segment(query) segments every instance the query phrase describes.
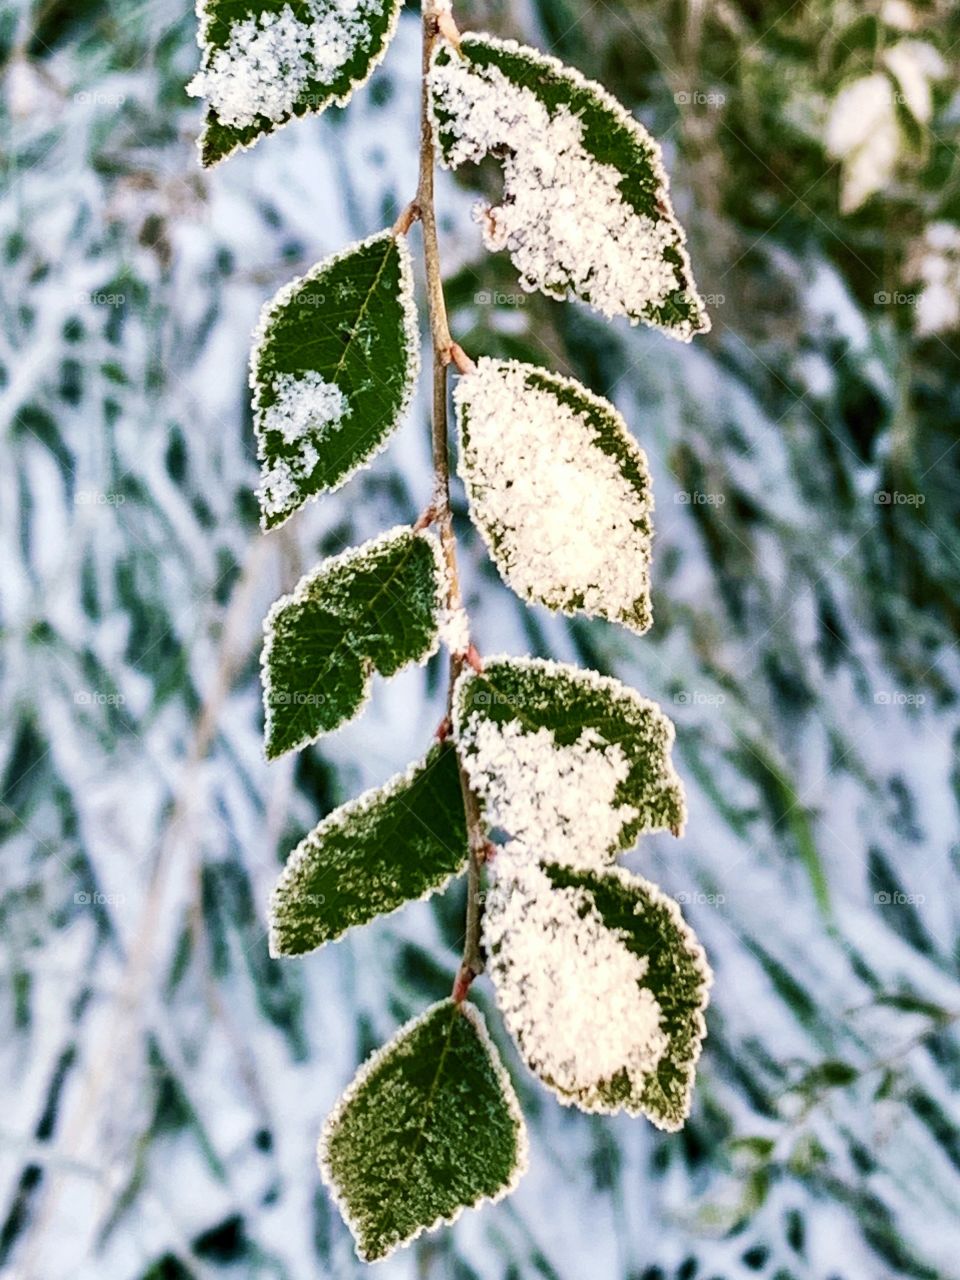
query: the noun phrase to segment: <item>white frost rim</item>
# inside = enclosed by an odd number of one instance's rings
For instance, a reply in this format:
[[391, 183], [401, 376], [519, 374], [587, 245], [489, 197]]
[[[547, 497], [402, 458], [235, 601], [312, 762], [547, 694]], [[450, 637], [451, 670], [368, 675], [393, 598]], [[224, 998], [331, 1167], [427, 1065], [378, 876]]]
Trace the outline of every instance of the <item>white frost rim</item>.
[[[455, 1223], [465, 1210], [496, 1203], [511, 1194], [528, 1168], [529, 1156], [529, 1139], [525, 1121], [512, 1082], [489, 1032], [483, 1015], [474, 1005], [467, 1001], [459, 1005], [460, 1011], [471, 1023], [487, 1053], [501, 1088], [501, 1094], [515, 1123], [516, 1143], [516, 1157], [511, 1178], [493, 1195], [480, 1195], [471, 1202], [460, 1206], [449, 1216], [441, 1216], [431, 1223], [422, 1225], [406, 1239], [398, 1242], [385, 1254], [372, 1262], [384, 1261], [399, 1249], [406, 1247], [421, 1235]], [[341, 1196], [327, 1159], [327, 1148], [330, 1137], [346, 1108], [380, 1064], [398, 1044], [443, 1007], [453, 1005], [453, 1001], [448, 998], [432, 1005], [402, 1027], [392, 1039], [375, 1051], [362, 1065], [325, 1120], [317, 1146], [317, 1160], [322, 1180], [355, 1239], [357, 1256], [364, 1262], [368, 1262], [360, 1250], [358, 1225], [348, 1205]]]
[[[317, 282], [329, 270], [342, 261], [382, 240], [394, 239], [400, 258], [401, 288], [399, 298], [402, 313], [406, 364], [404, 392], [394, 420], [384, 431], [382, 435], [335, 484], [307, 495], [281, 520], [267, 528], [265, 514], [261, 510], [260, 525], [263, 532], [274, 532], [305, 506], [326, 494], [336, 492], [361, 471], [369, 468], [376, 457], [385, 450], [393, 434], [410, 408], [421, 366], [419, 321], [416, 307], [411, 253], [405, 237], [388, 228], [351, 244], [320, 261], [302, 276], [294, 278], [281, 287], [262, 307], [257, 324], [253, 330], [250, 360], [249, 387], [255, 394], [261, 386], [260, 366], [264, 350], [269, 342], [272, 322], [301, 287]], [[263, 411], [259, 409], [254, 395], [254, 421], [258, 463], [266, 463], [263, 429]]]
[[[311, 586], [333, 569], [357, 559], [383, 550], [393, 543], [409, 538], [423, 540], [430, 549], [436, 565], [434, 634], [432, 640], [420, 655], [404, 665], [424, 666], [440, 648], [440, 636], [437, 618], [445, 605], [448, 580], [448, 571], [439, 540], [428, 530], [414, 531], [410, 525], [399, 525], [386, 532], [325, 560], [315, 569], [302, 576], [292, 592], [279, 597], [273, 604], [263, 622], [264, 643], [261, 652], [260, 664], [265, 716], [264, 741], [269, 739], [273, 725], [271, 698], [273, 687], [269, 666], [273, 645], [276, 618], [288, 605], [301, 603], [309, 597]], [[361, 699], [356, 711], [342, 723], [348, 723], [361, 714], [369, 701], [375, 668], [371, 667], [363, 677]], [[337, 729], [320, 731], [312, 735], [308, 732], [284, 751], [283, 755], [300, 750], [343, 726], [338, 725]]]

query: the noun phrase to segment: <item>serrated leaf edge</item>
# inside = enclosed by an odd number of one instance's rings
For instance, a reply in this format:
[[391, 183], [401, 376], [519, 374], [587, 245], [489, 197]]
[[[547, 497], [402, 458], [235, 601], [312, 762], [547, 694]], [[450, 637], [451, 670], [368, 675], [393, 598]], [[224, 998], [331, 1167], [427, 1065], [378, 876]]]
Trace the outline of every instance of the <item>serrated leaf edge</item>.
[[[374, 536], [358, 546], [348, 548], [337, 555], [324, 560], [316, 567], [301, 577], [293, 591], [278, 598], [272, 605], [263, 622], [264, 641], [261, 652], [260, 665], [265, 717], [264, 743], [270, 740], [273, 721], [270, 696], [274, 687], [268, 666], [275, 632], [274, 622], [279, 613], [290, 604], [301, 603], [309, 594], [309, 588], [318, 577], [333, 567], [407, 536], [423, 539], [433, 554], [437, 572], [435, 600], [438, 618], [432, 642], [420, 655], [405, 665], [423, 666], [438, 652], [441, 641], [439, 618], [446, 605], [449, 582], [449, 570], [438, 538], [428, 530], [414, 531], [410, 525], [398, 525], [384, 533]], [[332, 730], [323, 730], [312, 736], [308, 733], [275, 757], [267, 756], [268, 762], [302, 749], [324, 737], [339, 731], [361, 714], [369, 701], [375, 667], [368, 663], [364, 676], [361, 701], [354, 713]]]
[[[590, 1114], [614, 1115], [623, 1113], [635, 1118], [642, 1116], [663, 1132], [679, 1132], [690, 1114], [695, 1083], [695, 1070], [702, 1054], [703, 1043], [707, 1035], [705, 1012], [709, 1005], [709, 996], [714, 976], [703, 946], [683, 916], [679, 903], [656, 884], [616, 863], [602, 870], [589, 873], [599, 879], [613, 876], [630, 888], [646, 892], [654, 903], [667, 909], [681, 936], [684, 947], [699, 973], [698, 1002], [691, 1014], [695, 1023], [696, 1037], [693, 1052], [685, 1062], [689, 1075], [684, 1091], [682, 1112], [676, 1120], [654, 1115], [645, 1107], [624, 1102], [612, 1105], [599, 1100], [589, 1102], [564, 1094], [528, 1066], [531, 1075], [563, 1105]], [[511, 1031], [522, 1060], [527, 1065], [523, 1052]], [[495, 982], [494, 986], [499, 1009], [499, 992]]]
[[[352, 82], [343, 95], [330, 97], [320, 108], [310, 108], [299, 114], [292, 112], [284, 119], [275, 123], [274, 127], [259, 134], [247, 144], [236, 140], [229, 150], [210, 164], [203, 164], [203, 149], [208, 126], [206, 115], [211, 109], [204, 98], [203, 103], [205, 114], [204, 122], [196, 140], [196, 145], [202, 168], [211, 170], [240, 152], [250, 151], [262, 139], [280, 131], [288, 125], [311, 116], [320, 116], [331, 106], [344, 107], [358, 90], [364, 87], [386, 56], [396, 32], [404, 0], [387, 0], [392, 6], [392, 14], [380, 48], [372, 57], [366, 74], [361, 78]], [[197, 42], [201, 55], [200, 70], [206, 70], [208, 54], [212, 46], [208, 37], [209, 29], [212, 19], [206, 12], [203, 0], [196, 0], [195, 11], [198, 21]]]
[[[578, 70], [554, 56], [512, 39], [499, 38], [482, 32], [466, 32], [461, 35], [459, 49], [443, 37], [436, 42], [431, 61], [431, 69], [443, 49], [462, 60], [472, 39], [508, 52], [527, 56], [546, 68], [558, 73], [577, 87], [594, 95], [634, 136], [651, 154], [651, 167], [661, 187], [666, 211], [662, 219], [670, 224], [677, 236], [677, 247], [689, 285], [689, 291], [696, 299], [699, 306], [701, 326], [685, 336], [669, 328], [628, 315], [624, 316], [634, 328], [642, 322], [688, 344], [697, 335], [709, 332], [712, 326], [705, 302], [697, 287], [686, 245], [686, 232], [676, 217], [670, 197], [670, 180], [662, 159], [662, 150], [658, 141], [603, 85], [586, 77]], [[442, 168], [452, 169], [445, 161], [440, 143], [440, 124], [435, 115], [432, 89], [428, 94], [428, 110], [437, 158]]]
[[[637, 635], [644, 635], [652, 624], [640, 629], [621, 616], [594, 609], [555, 606], [532, 594], [520, 591], [507, 580], [499, 565], [492, 530], [473, 513], [480, 500], [469, 477], [466, 458], [468, 452], [463, 439], [462, 420], [470, 415], [461, 410], [459, 389], [469, 382], [471, 374], [467, 373], [459, 378], [453, 392], [453, 398], [457, 413], [459, 453], [457, 470], [469, 498], [472, 523], [479, 531], [492, 560], [505, 584], [521, 599], [567, 617], [599, 618], [617, 623]], [[531, 373], [562, 390], [569, 390], [610, 418], [614, 429], [619, 435], [646, 483], [646, 515], [652, 517], [655, 507], [652, 481], [646, 453], [631, 433], [622, 414], [609, 400], [595, 393], [576, 380], [535, 365], [513, 359], [502, 360], [491, 357], [480, 357], [478, 363], [486, 362], [499, 368], [512, 368]], [[650, 597], [650, 566], [648, 562], [645, 596]], [[650, 541], [652, 545], [654, 531], [651, 526]]]
[[[465, 1210], [496, 1203], [513, 1193], [529, 1165], [529, 1140], [526, 1125], [512, 1081], [486, 1025], [485, 1017], [476, 1006], [466, 1001], [455, 1007], [449, 998], [435, 1003], [401, 1027], [389, 1041], [373, 1052], [361, 1066], [325, 1120], [317, 1145], [317, 1160], [322, 1180], [354, 1238], [356, 1254], [362, 1261], [372, 1263], [384, 1261], [399, 1249], [407, 1247], [423, 1234], [454, 1224]], [[511, 1179], [492, 1195], [481, 1195], [471, 1202], [461, 1205], [449, 1216], [440, 1216], [430, 1224], [423, 1224], [405, 1240], [397, 1242], [386, 1254], [369, 1261], [361, 1250], [357, 1225], [347, 1204], [341, 1196], [326, 1157], [326, 1149], [331, 1135], [349, 1104], [400, 1039], [413, 1032], [439, 1009], [446, 1005], [458, 1009], [471, 1023], [488, 1054], [509, 1112], [515, 1123], [517, 1152]]]
[[451, 882], [464, 873], [469, 853], [465, 848], [461, 871], [451, 873], [442, 880], [430, 886], [421, 894], [409, 898], [392, 910], [378, 913], [368, 921], [349, 926], [337, 934], [326, 939], [308, 952], [287, 953], [280, 948], [277, 936], [274, 905], [282, 890], [292, 882], [301, 866], [307, 859], [309, 846], [320, 841], [329, 830], [339, 828], [355, 816], [367, 812], [377, 804], [391, 799], [409, 785], [423, 769], [430, 752], [410, 764], [407, 769], [394, 775], [379, 787], [373, 787], [333, 810], [302, 839], [291, 853], [271, 893], [267, 911], [268, 925], [268, 951], [272, 959], [298, 959], [314, 953], [339, 940], [353, 929], [364, 927], [375, 919], [384, 919], [397, 913], [413, 902], [429, 900], [432, 896], [445, 890]]
[[[680, 801], [681, 817], [676, 836], [682, 836], [688, 815], [685, 791], [682, 781], [672, 761], [672, 749], [675, 745], [676, 731], [674, 723], [659, 704], [613, 676], [605, 676], [591, 669], [549, 659], [502, 654], [484, 655], [484, 671], [478, 672], [466, 667], [460, 674], [453, 688], [451, 717], [452, 737], [459, 743], [463, 731], [464, 695], [469, 684], [476, 679], [490, 678], [489, 669], [499, 663], [508, 663], [516, 667], [538, 671], [547, 677], [560, 676], [630, 701], [639, 709], [656, 714], [665, 721], [666, 737], [664, 756], [664, 774], [670, 783], [676, 785]], [[668, 830], [665, 826], [646, 829], [645, 835]]]
[[248, 383], [252, 396], [258, 464], [266, 463], [265, 442], [262, 430], [263, 414], [257, 403], [257, 393], [262, 385], [260, 366], [264, 350], [269, 340], [272, 322], [301, 287], [311, 283], [340, 262], [382, 240], [394, 239], [399, 252], [401, 285], [399, 299], [403, 318], [405, 369], [405, 389], [396, 416], [396, 424], [333, 485], [309, 494], [281, 520], [268, 526], [265, 512], [261, 509], [259, 523], [264, 534], [274, 532], [305, 507], [325, 495], [335, 493], [363, 470], [369, 469], [374, 459], [388, 447], [393, 435], [412, 403], [421, 367], [419, 319], [416, 306], [412, 259], [406, 237], [386, 229], [355, 242], [321, 260], [302, 276], [293, 278], [264, 303], [251, 336], [252, 342]]

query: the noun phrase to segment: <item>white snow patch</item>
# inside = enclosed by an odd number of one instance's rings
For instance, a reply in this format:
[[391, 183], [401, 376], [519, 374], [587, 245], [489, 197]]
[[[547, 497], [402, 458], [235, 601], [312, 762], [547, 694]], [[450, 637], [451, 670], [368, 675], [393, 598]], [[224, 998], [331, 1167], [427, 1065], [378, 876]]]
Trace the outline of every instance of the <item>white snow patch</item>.
[[[484, 44], [526, 54], [531, 62], [562, 74], [581, 88], [587, 89], [633, 133], [648, 155], [659, 183], [664, 216], [657, 220], [638, 213], [620, 194], [624, 174], [615, 166], [599, 162], [583, 145], [584, 122], [564, 104], [552, 112], [533, 90], [512, 81], [497, 66], [479, 66], [456, 54], [435, 60], [431, 73], [433, 108], [442, 100], [444, 137], [454, 136], [442, 159], [452, 169], [467, 161], [478, 161], [492, 151], [503, 155], [504, 199], [499, 207], [479, 210], [485, 245], [492, 250], [507, 248], [521, 275], [521, 287], [563, 300], [571, 290], [606, 316], [626, 315], [636, 324], [650, 305], [657, 305], [686, 284], [679, 268], [664, 258], [665, 248], [677, 249], [690, 282], [689, 262], [683, 247], [684, 237], [670, 210], [667, 181], [658, 147], [650, 135], [603, 90], [555, 60], [511, 42], [483, 37]], [[696, 330], [689, 321], [663, 328], [672, 335], [688, 342], [695, 332], [710, 328], [705, 314]], [[439, 52], [449, 54], [450, 46], [440, 43]]]
[[279, 374], [272, 382], [276, 400], [263, 414], [261, 432], [279, 431], [285, 443], [298, 446], [296, 456], [276, 458], [272, 466], [265, 474], [257, 494], [265, 514], [271, 516], [285, 512], [296, 500], [300, 483], [309, 477], [319, 459], [318, 448], [349, 418], [349, 404], [342, 390], [312, 370], [299, 376], [286, 373]]
[[596, 730], [587, 727], [572, 745], [559, 745], [552, 730], [542, 727], [529, 733], [517, 720], [498, 722], [480, 715], [470, 718], [458, 734], [462, 760], [472, 787], [483, 804], [485, 819], [491, 828], [502, 828], [516, 845], [535, 851], [535, 856], [582, 869], [607, 867], [624, 826], [638, 817], [638, 809], [614, 802], [617, 788], [628, 776], [630, 763], [620, 744], [605, 744]]
[[309, 84], [331, 85], [369, 35], [371, 14], [382, 9], [381, 0], [308, 0], [310, 21], [300, 20], [288, 4], [279, 13], [268, 10], [233, 23], [226, 46], [209, 50], [205, 66], [188, 85], [188, 94], [206, 97], [221, 124], [236, 128], [248, 128], [261, 116], [277, 124], [288, 117]]
[[518, 1039], [527, 1062], [547, 1083], [587, 1110], [605, 1109], [595, 1090], [625, 1068], [632, 1078], [653, 1072], [670, 1044], [661, 1026], [661, 1006], [644, 983], [649, 961], [629, 950], [619, 932], [607, 928], [586, 890], [555, 886], [522, 846], [509, 845], [498, 856], [500, 867], [497, 884], [487, 898], [483, 932], [499, 1006], [509, 1031]]
[[[573, 382], [520, 363], [481, 358], [476, 371], [461, 378], [454, 393], [463, 436], [459, 468], [469, 493], [472, 513], [505, 580], [522, 598], [564, 611], [619, 620], [641, 634], [649, 628], [650, 514], [652, 507], [645, 456], [632, 439], [623, 420], [612, 405]], [[559, 393], [570, 392], [607, 420], [640, 476], [640, 484], [626, 475], [621, 460], [600, 448], [600, 435], [587, 412], [580, 412], [551, 391], [528, 384], [531, 376], [545, 377]]]

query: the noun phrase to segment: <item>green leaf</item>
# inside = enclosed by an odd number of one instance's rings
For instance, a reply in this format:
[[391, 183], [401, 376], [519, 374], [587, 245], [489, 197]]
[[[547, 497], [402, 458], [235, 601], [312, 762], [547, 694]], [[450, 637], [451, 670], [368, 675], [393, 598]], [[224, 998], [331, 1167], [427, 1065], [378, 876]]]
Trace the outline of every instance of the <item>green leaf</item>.
[[439, 543], [433, 535], [402, 526], [326, 562], [301, 580], [293, 593], [276, 601], [264, 624], [265, 638], [261, 661], [264, 688], [266, 754], [269, 760], [310, 743], [354, 716], [367, 699], [374, 670], [387, 678], [412, 662], [424, 662], [438, 649], [440, 620], [446, 593], [446, 576]]
[[409, 406], [419, 367], [419, 340], [409, 251], [405, 239], [386, 230], [319, 263], [307, 275], [284, 286], [263, 309], [251, 359], [254, 416], [262, 473], [259, 494], [263, 529], [278, 527], [308, 500], [342, 485], [383, 448]]
[[703, 951], [675, 903], [651, 883], [616, 867], [596, 873], [529, 859], [529, 851], [509, 846], [496, 856], [497, 882], [485, 901], [484, 939], [498, 1004], [528, 1066], [563, 1102], [591, 1112], [625, 1112], [646, 1115], [659, 1129], [679, 1129], [689, 1113], [695, 1070], [705, 1032], [704, 1016], [712, 976]]
[[504, 164], [504, 194], [500, 205], [484, 213], [484, 240], [489, 249], [507, 248], [527, 290], [538, 289], [559, 300], [574, 295], [608, 316], [623, 315], [687, 341], [710, 325], [694, 283], [683, 232], [672, 213], [659, 145], [602, 87], [556, 60], [533, 49], [484, 35], [466, 34], [458, 51], [445, 42], [438, 44], [430, 74], [431, 112], [441, 160], [451, 169], [494, 153]]
[[468, 1004], [458, 1005], [448, 999], [431, 1007], [366, 1062], [325, 1124], [318, 1153], [322, 1174], [355, 1238], [359, 1258], [372, 1263], [422, 1234], [455, 1220], [463, 1210], [510, 1194], [526, 1167], [527, 1143], [525, 1126], [514, 1091], [478, 1011]]
[[430, 896], [463, 870], [469, 851], [455, 747], [450, 742], [434, 746], [421, 761], [380, 788], [374, 789], [329, 814], [293, 851], [272, 896], [270, 915], [270, 951], [273, 956], [305, 954], [342, 935], [347, 929], [396, 910], [409, 901]]
[[616, 680], [571, 666], [541, 659], [496, 657], [486, 661], [483, 673], [465, 672], [455, 688], [453, 715], [454, 731], [471, 784], [481, 802], [489, 827], [501, 829], [507, 837], [535, 847], [541, 855], [571, 866], [600, 867], [612, 861], [620, 850], [629, 848], [640, 833], [669, 829], [679, 836], [685, 820], [684, 792], [669, 757], [675, 734], [672, 723], [656, 704]]
[[198, 0], [201, 70], [188, 87], [189, 94], [209, 100], [205, 123], [199, 142], [202, 164], [208, 168], [240, 149], [249, 148], [261, 137], [308, 113], [321, 114], [330, 104], [345, 105], [356, 88], [366, 80], [383, 57], [396, 27], [401, 0], [359, 0], [351, 7], [338, 0]]
[[468, 491], [471, 513], [504, 580], [524, 599], [569, 614], [581, 613], [620, 622], [642, 635], [651, 625], [649, 576], [653, 504], [646, 458], [613, 405], [571, 380], [519, 362], [482, 358], [475, 371], [459, 379], [455, 392], [461, 441], [459, 469]]

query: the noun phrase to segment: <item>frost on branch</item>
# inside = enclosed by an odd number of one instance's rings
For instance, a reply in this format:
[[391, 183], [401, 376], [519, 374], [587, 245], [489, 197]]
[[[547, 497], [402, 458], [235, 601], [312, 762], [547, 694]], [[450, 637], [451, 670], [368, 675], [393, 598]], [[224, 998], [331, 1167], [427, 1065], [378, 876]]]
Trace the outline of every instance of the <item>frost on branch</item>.
[[378, 1261], [425, 1232], [455, 1221], [464, 1209], [509, 1195], [526, 1169], [527, 1134], [514, 1090], [479, 1013], [472, 1006], [447, 1000], [435, 1005], [407, 1026], [363, 1066], [326, 1122], [318, 1150], [321, 1172], [354, 1236], [361, 1260]]
[[381, 60], [397, 24], [400, 0], [249, 0], [241, 5], [234, 0], [200, 0], [197, 5], [202, 65], [187, 92], [207, 99], [208, 109], [200, 144], [202, 164], [209, 167], [296, 117], [324, 111], [332, 103], [343, 106]]
[[258, 493], [263, 529], [276, 528], [309, 499], [339, 487], [383, 447], [409, 405], [419, 366], [419, 340], [409, 251], [405, 239], [387, 230], [320, 262], [305, 276], [284, 286], [263, 309], [251, 357], [254, 420], [263, 475]]
[[649, 589], [653, 504], [646, 459], [614, 407], [576, 382], [522, 363], [482, 358], [475, 371], [461, 378], [454, 393], [461, 436], [460, 471], [469, 495], [471, 512], [505, 581], [523, 598], [569, 614], [582, 613], [620, 622], [641, 634], [652, 624]]
[[597, 873], [538, 861], [530, 849], [514, 841], [497, 853], [495, 886], [487, 896], [483, 935], [498, 1004], [528, 1066], [565, 1103], [587, 1111], [644, 1114], [661, 1129], [678, 1130], [688, 1115], [696, 1065], [705, 1033], [704, 1017], [712, 975], [702, 949], [682, 917], [678, 906], [655, 886], [617, 866]]
[[463, 870], [468, 854], [467, 832], [455, 748], [447, 743], [433, 747], [426, 758], [378, 789], [374, 789], [329, 814], [293, 851], [272, 895], [270, 913], [270, 951], [273, 956], [305, 954], [340, 936], [348, 929], [394, 911], [413, 899], [424, 898], [439, 890]]
[[401, 527], [327, 561], [301, 580], [293, 593], [276, 601], [264, 623], [265, 638], [261, 661], [264, 689], [266, 754], [269, 760], [305, 745], [354, 716], [365, 703], [374, 670], [387, 678], [412, 662], [425, 662], [439, 647], [438, 627], [447, 592], [446, 570], [438, 541], [432, 534]]
[[693, 280], [683, 232], [672, 211], [658, 144], [603, 88], [553, 58], [512, 42], [469, 33], [463, 37], [459, 52], [443, 41], [438, 46], [430, 76], [432, 118], [443, 163], [453, 169], [492, 153], [503, 160], [504, 190], [500, 206], [481, 212], [486, 246], [493, 250], [508, 249], [525, 287], [562, 300], [572, 293], [609, 317], [620, 315], [652, 325], [686, 342], [710, 325]]
[[488, 827], [535, 850], [537, 856], [571, 867], [594, 869], [608, 865], [642, 833], [665, 829], [680, 835], [685, 818], [684, 790], [670, 760], [675, 728], [658, 706], [614, 679], [548, 660], [499, 657], [486, 660], [482, 674], [469, 671], [459, 679], [454, 696], [454, 731], [472, 787], [480, 800]]

